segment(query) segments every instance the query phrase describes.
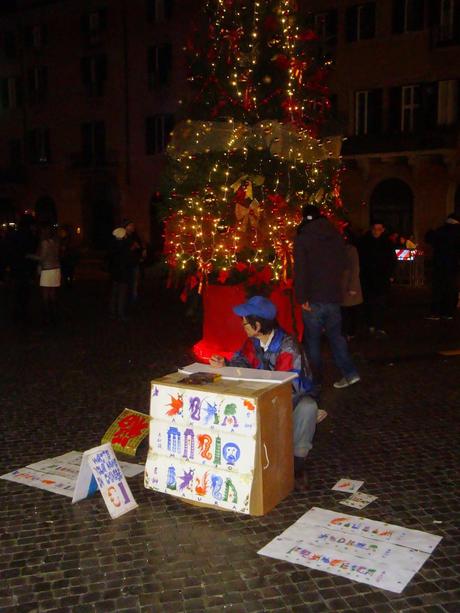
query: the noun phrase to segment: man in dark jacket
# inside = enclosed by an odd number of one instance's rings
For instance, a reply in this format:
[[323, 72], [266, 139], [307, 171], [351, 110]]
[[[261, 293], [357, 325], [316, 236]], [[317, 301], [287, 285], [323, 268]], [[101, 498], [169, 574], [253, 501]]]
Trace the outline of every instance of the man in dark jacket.
[[360, 259], [361, 283], [362, 287], [366, 320], [370, 332], [382, 336], [386, 335], [383, 323], [385, 307], [390, 286], [394, 273], [397, 261], [394, 245], [390, 240], [385, 232], [385, 227], [382, 221], [375, 220], [372, 224], [369, 232], [364, 235], [358, 244], [358, 248]]
[[460, 214], [452, 213], [448, 217], [443, 225], [437, 229], [428, 232], [425, 239], [433, 248], [432, 296], [431, 313], [428, 319], [451, 319], [455, 316], [458, 296], [458, 275], [460, 260]]
[[319, 390], [322, 379], [321, 350], [321, 337], [323, 329], [328, 339], [335, 363], [343, 377], [333, 385], [337, 388], [343, 388], [358, 382], [360, 378], [356, 368], [349, 354], [346, 340], [343, 336], [340, 305], [342, 301], [342, 281], [346, 260], [344, 242], [340, 234], [326, 218], [322, 217], [318, 208], [312, 205], [305, 205], [302, 210], [303, 220], [298, 229], [298, 233], [294, 245], [294, 278], [296, 299], [302, 306], [302, 315], [305, 328], [304, 337], [307, 353], [313, 372], [314, 381]]

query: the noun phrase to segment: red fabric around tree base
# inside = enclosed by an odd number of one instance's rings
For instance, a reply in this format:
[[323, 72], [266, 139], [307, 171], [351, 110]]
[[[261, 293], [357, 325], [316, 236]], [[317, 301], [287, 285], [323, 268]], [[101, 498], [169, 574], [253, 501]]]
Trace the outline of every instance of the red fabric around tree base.
[[[242, 345], [246, 337], [240, 318], [232, 311], [233, 307], [246, 301], [246, 293], [243, 285], [224, 286], [218, 285], [208, 285], [203, 292], [203, 339], [195, 344], [193, 349], [196, 357], [201, 362], [208, 363], [210, 357], [215, 354], [230, 358]], [[277, 288], [270, 294], [270, 299], [277, 307], [278, 312], [277, 319], [281, 327], [290, 333], [294, 333], [292, 314], [290, 290]], [[295, 311], [297, 329], [300, 341], [303, 333], [303, 326], [300, 306], [296, 304]]]

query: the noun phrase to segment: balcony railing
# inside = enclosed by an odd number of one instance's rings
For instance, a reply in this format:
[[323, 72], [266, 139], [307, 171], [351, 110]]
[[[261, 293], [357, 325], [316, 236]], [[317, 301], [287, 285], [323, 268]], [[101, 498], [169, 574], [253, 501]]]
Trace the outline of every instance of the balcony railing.
[[342, 153], [344, 156], [357, 154], [384, 153], [423, 150], [454, 149], [457, 147], [459, 132], [458, 126], [448, 126], [450, 127], [407, 133], [351, 136], [347, 138], [343, 144]]
[[119, 163], [119, 156], [117, 151], [113, 150], [106, 150], [105, 152], [86, 154], [82, 152], [77, 152], [69, 154], [68, 158], [69, 166], [74, 169], [89, 170], [99, 170], [115, 168]]

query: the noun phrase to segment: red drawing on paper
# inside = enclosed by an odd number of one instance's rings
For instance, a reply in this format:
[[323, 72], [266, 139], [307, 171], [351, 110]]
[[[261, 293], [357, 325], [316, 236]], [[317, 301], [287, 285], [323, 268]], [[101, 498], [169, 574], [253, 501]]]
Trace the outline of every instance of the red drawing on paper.
[[248, 400], [244, 400], [244, 403], [243, 403], [246, 408], [251, 411], [255, 410], [255, 405], [251, 402]]
[[170, 395], [171, 398], [171, 402], [166, 406], [171, 406], [172, 408], [167, 411], [167, 415], [171, 416], [176, 415], [180, 413], [183, 407], [183, 394], [178, 394], [178, 396], [176, 399], [174, 396]]
[[205, 472], [201, 481], [197, 477], [196, 482], [195, 492], [200, 496], [205, 496], [207, 492], [208, 482], [208, 472]]
[[130, 440], [139, 436], [149, 427], [149, 418], [131, 414], [121, 419], [118, 423], [119, 428], [115, 433], [112, 439], [112, 444], [117, 444], [122, 447], [126, 447]]
[[200, 456], [208, 460], [212, 460], [212, 454], [209, 450], [212, 443], [212, 439], [209, 435], [205, 434], [201, 434], [197, 436], [198, 446], [201, 451]]

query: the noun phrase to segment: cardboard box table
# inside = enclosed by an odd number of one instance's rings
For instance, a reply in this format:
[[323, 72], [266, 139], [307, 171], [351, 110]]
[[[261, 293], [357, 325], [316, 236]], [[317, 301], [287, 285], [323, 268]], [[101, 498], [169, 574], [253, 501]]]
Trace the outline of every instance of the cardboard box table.
[[149, 437], [149, 450], [145, 471], [145, 487], [175, 496], [192, 503], [254, 515], [264, 515], [293, 490], [293, 444], [291, 382], [232, 380], [221, 378], [211, 383], [200, 385], [180, 382], [186, 376], [182, 373], [174, 373], [153, 381], [151, 387], [151, 417]]

